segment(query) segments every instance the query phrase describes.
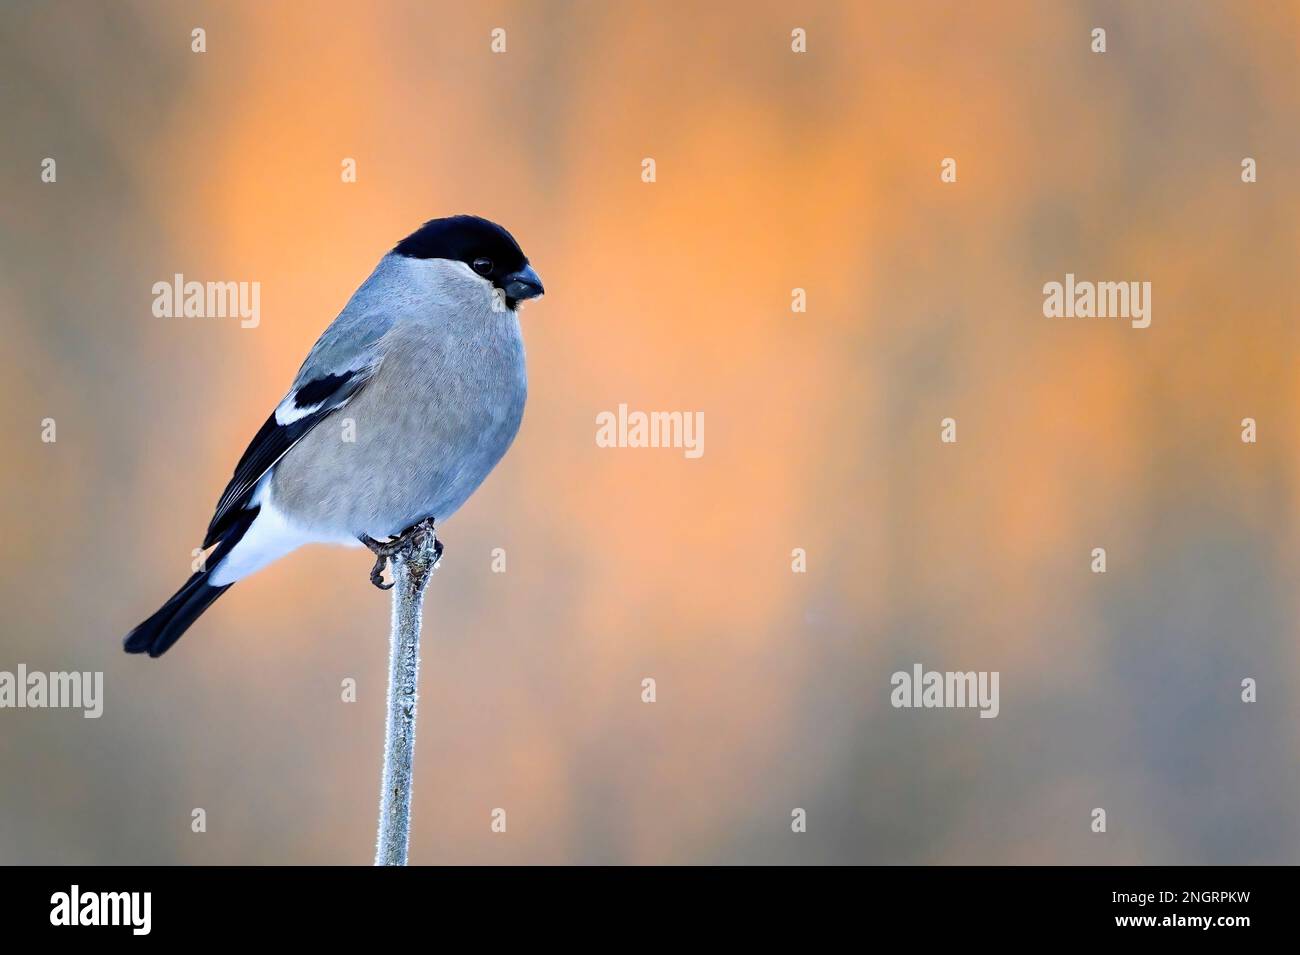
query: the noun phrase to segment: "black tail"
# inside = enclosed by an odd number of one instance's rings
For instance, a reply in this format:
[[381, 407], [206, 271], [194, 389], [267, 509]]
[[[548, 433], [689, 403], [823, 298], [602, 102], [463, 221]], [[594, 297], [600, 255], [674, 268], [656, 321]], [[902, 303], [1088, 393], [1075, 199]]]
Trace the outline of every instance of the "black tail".
[[254, 508], [242, 513], [207, 559], [205, 569], [196, 573], [154, 614], [131, 631], [124, 640], [124, 649], [129, 653], [146, 653], [154, 659], [167, 651], [216, 599], [233, 585], [214, 586], [208, 582], [210, 573], [240, 540], [258, 513], [258, 509]]

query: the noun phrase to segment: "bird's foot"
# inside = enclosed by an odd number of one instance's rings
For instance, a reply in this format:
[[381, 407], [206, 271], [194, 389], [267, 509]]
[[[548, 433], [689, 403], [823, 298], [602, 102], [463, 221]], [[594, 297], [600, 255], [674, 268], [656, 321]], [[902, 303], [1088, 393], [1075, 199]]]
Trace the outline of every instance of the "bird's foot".
[[392, 559], [405, 551], [409, 552], [414, 544], [426, 534], [433, 536], [434, 558], [433, 566], [437, 567], [444, 550], [444, 545], [436, 537], [433, 518], [428, 518], [408, 528], [396, 537], [382, 543], [362, 533], [358, 539], [376, 555], [376, 561], [370, 573], [370, 580], [380, 590], [389, 590], [395, 585], [395, 581], [385, 584], [383, 578], [384, 569]]
[[362, 541], [376, 553], [376, 561], [370, 573], [370, 580], [374, 586], [382, 590], [388, 590], [395, 586], [395, 580], [385, 584], [383, 577], [384, 570], [392, 555], [382, 553], [378, 548], [384, 546], [372, 539], [363, 537]]

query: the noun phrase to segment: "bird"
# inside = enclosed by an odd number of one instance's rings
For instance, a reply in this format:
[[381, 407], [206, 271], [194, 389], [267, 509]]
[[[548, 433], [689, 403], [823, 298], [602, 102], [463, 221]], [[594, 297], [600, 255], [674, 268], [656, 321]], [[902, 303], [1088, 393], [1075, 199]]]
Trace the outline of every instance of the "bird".
[[381, 587], [384, 563], [416, 525], [440, 523], [457, 511], [502, 459], [520, 429], [527, 393], [525, 353], [519, 318], [521, 304], [544, 294], [543, 282], [512, 235], [500, 225], [477, 215], [459, 215], [429, 220], [389, 250], [313, 346], [288, 391], [250, 442], [217, 504], [202, 545], [207, 554], [198, 569], [163, 606], [123, 638], [126, 652], [162, 656], [230, 586], [309, 542], [370, 547], [378, 557], [370, 579]]

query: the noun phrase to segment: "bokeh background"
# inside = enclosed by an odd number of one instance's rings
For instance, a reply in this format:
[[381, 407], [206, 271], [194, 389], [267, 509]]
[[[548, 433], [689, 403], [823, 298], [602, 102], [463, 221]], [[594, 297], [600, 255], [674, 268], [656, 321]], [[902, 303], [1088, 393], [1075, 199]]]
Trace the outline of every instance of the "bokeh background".
[[[428, 594], [412, 849], [413, 863], [1292, 863], [1300, 861], [1297, 263], [1300, 14], [1295, 3], [441, 3], [9, 2], [0, 13], [0, 310], [4, 347], [0, 668], [104, 670], [106, 712], [0, 710], [0, 861], [8, 863], [368, 863], [372, 857], [384, 714], [389, 599], [369, 586], [365, 552], [310, 548], [238, 585], [162, 660], [124, 656], [119, 638], [180, 585], [228, 473], [314, 340], [385, 250], [429, 216], [476, 211], [510, 227], [545, 278], [548, 295], [523, 313], [532, 391], [520, 439], [478, 494], [443, 528], [448, 554]], [[889, 675], [913, 665], [1001, 671], [1001, 715], [891, 709]], [[1153, 282], [1153, 325], [1043, 319], [1042, 285], [1065, 276]], [[706, 412], [705, 454], [595, 447], [595, 414], [618, 406]], [[152, 284], [178, 273], [197, 280], [260, 281], [262, 323], [152, 317]], [[1259, 444], [1240, 443], [1242, 417], [1259, 420]], [[958, 444], [940, 444], [939, 421], [957, 418]], [[1108, 548], [1108, 574], [1088, 571], [1094, 546]], [[958, 183], [940, 184], [939, 162], [957, 158]], [[808, 313], [791, 315], [791, 288], [807, 289]], [[490, 53], [489, 31], [507, 28], [507, 54]], [[1108, 833], [1089, 832], [1092, 808], [1108, 810]], [[1108, 53], [1089, 52], [1094, 26], [1108, 30]], [[1240, 182], [1244, 156], [1258, 160], [1259, 183]], [[1244, 677], [1259, 680], [1259, 702], [1240, 702]], [[807, 834], [790, 832], [792, 808], [808, 810]], [[807, 29], [808, 53], [790, 52], [792, 28]], [[358, 183], [340, 182], [342, 158], [357, 159]], [[807, 548], [808, 573], [791, 573], [793, 547]], [[57, 184], [38, 178], [45, 156], [57, 158]], [[207, 30], [207, 53], [189, 51], [193, 27]], [[57, 443], [39, 441], [44, 417], [57, 419]], [[657, 680], [658, 702], [641, 703], [642, 678]], [[192, 808], [206, 809], [208, 832], [190, 832]], [[508, 810], [506, 835], [488, 827], [495, 807]], [[657, 160], [658, 182], [641, 182], [642, 158]], [[506, 549], [507, 573], [490, 572], [495, 547]]]

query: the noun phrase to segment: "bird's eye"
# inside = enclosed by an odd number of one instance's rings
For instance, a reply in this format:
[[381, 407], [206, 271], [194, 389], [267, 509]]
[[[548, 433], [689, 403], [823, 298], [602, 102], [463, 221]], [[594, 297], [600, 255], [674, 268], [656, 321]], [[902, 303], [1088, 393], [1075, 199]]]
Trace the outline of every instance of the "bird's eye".
[[475, 272], [482, 276], [488, 276], [493, 270], [493, 262], [487, 258], [478, 258], [473, 261], [472, 266]]

